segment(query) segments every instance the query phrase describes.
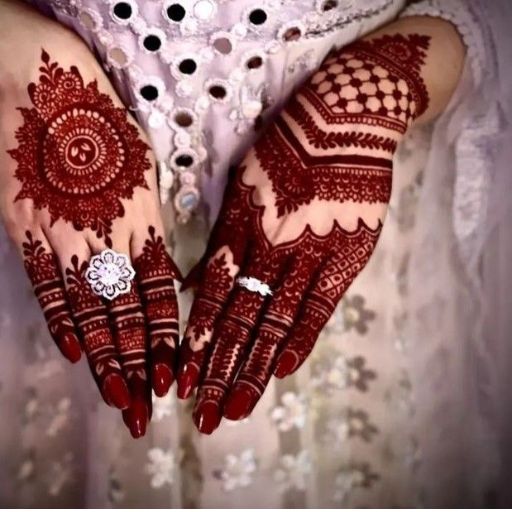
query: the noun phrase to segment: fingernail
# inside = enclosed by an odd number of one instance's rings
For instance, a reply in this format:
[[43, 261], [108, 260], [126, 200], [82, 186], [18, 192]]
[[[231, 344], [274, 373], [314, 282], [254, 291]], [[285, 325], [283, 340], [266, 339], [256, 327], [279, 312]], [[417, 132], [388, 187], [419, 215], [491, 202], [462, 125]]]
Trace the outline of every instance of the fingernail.
[[130, 394], [127, 386], [123, 378], [119, 374], [109, 375], [105, 380], [104, 387], [104, 393], [112, 404], [119, 409], [127, 409], [130, 405]]
[[137, 439], [145, 435], [148, 418], [148, 412], [147, 405], [142, 401], [138, 400], [133, 402], [131, 407], [123, 412], [123, 419], [133, 438]]
[[66, 333], [62, 340], [60, 344], [60, 349], [63, 354], [71, 363], [75, 363], [80, 360], [81, 356], [81, 351], [80, 344], [78, 339], [74, 333]]
[[293, 372], [297, 364], [298, 360], [296, 355], [291, 351], [284, 351], [280, 356], [276, 365], [276, 367], [273, 373], [278, 378], [283, 378]]
[[219, 408], [217, 404], [213, 402], [208, 402], [199, 406], [197, 410], [194, 415], [195, 423], [198, 429], [201, 433], [209, 435], [219, 426], [221, 418], [220, 412]]
[[198, 371], [195, 366], [185, 365], [178, 375], [177, 380], [177, 396], [181, 399], [185, 399], [189, 397], [196, 383], [198, 375]]
[[158, 364], [153, 368], [152, 375], [153, 388], [157, 397], [163, 397], [168, 391], [173, 382], [174, 378], [172, 373], [169, 367], [165, 364]]
[[232, 391], [227, 400], [224, 409], [224, 417], [225, 417], [231, 420], [239, 420], [248, 416], [252, 411], [257, 401], [257, 397], [253, 391], [248, 389], [246, 385], [240, 384]]

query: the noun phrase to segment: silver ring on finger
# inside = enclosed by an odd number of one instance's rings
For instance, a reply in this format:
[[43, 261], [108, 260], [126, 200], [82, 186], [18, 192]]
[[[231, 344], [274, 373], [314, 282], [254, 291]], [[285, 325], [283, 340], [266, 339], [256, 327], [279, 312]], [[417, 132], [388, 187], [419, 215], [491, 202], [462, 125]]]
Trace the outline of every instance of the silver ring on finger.
[[92, 257], [84, 276], [96, 295], [101, 296], [108, 300], [112, 300], [120, 295], [129, 293], [131, 291], [132, 281], [135, 276], [135, 271], [131, 264], [128, 256], [124, 254], [115, 252], [111, 249], [105, 249], [99, 254]]
[[236, 281], [238, 285], [254, 293], [258, 293], [264, 297], [270, 295], [274, 295], [269, 285], [254, 277], [239, 276]]

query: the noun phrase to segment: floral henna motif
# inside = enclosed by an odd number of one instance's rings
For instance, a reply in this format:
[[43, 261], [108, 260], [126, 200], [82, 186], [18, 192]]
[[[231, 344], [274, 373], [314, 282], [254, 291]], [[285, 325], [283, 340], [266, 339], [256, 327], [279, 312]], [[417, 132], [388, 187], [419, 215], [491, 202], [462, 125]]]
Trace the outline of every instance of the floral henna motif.
[[15, 132], [19, 147], [8, 152], [19, 164], [14, 175], [23, 185], [15, 200], [31, 199], [37, 209], [48, 209], [52, 224], [59, 219], [72, 223], [76, 230], [91, 229], [111, 247], [110, 237], [112, 221], [124, 215], [124, 209], [121, 200], [132, 198], [135, 187], [147, 187], [144, 175], [151, 165], [145, 154], [149, 148], [140, 138], [136, 127], [127, 120], [125, 109], [115, 107], [110, 97], [99, 92], [96, 80], [85, 85], [77, 68], [72, 66], [68, 72], [50, 60], [49, 56], [43, 49], [40, 82], [30, 84], [27, 89], [34, 108], [20, 108], [24, 124]]
[[[201, 432], [210, 433], [218, 426], [224, 405], [224, 415], [233, 420], [248, 415], [262, 394], [272, 372], [281, 378], [297, 369], [310, 352], [317, 337], [349, 285], [366, 264], [376, 246], [391, 190], [392, 157], [398, 143], [412, 120], [427, 109], [429, 98], [420, 73], [430, 38], [416, 35], [396, 35], [355, 43], [330, 55], [319, 70], [289, 103], [230, 179], [223, 205], [203, 262], [202, 279], [189, 322], [183, 355], [183, 387], [188, 395], [209, 357], [193, 414]], [[268, 284], [275, 293], [266, 298], [235, 285], [236, 275], [254, 277]]]
[[24, 265], [31, 282], [34, 288], [34, 292], [38, 300], [48, 325], [49, 330], [59, 348], [65, 356], [73, 362], [79, 361], [81, 354], [79, 341], [75, 333], [75, 328], [67, 302], [64, 284], [55, 255], [47, 250], [45, 248], [40, 240], [35, 240], [31, 232], [27, 231], [26, 235], [27, 241], [23, 243], [23, 249]]
[[166, 393], [172, 382], [174, 371], [175, 352], [178, 342], [178, 309], [174, 283], [174, 279], [181, 279], [180, 272], [168, 254], [162, 236], [157, 236], [154, 226], [149, 226], [149, 237], [146, 241], [142, 253], [134, 262], [140, 291], [145, 308], [152, 353], [153, 383], [156, 393], [160, 396]]

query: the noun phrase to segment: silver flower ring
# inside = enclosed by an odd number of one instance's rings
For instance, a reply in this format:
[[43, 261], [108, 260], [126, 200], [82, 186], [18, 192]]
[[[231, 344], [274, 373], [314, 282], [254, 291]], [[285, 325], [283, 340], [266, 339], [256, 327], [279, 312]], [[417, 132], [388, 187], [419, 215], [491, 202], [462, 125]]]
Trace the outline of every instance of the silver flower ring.
[[105, 249], [99, 254], [92, 257], [88, 268], [85, 274], [86, 279], [93, 289], [94, 293], [109, 300], [113, 300], [118, 296], [124, 294], [129, 293], [131, 289], [131, 283], [135, 275], [135, 271], [131, 265], [128, 256], [116, 252], [110, 249]]
[[238, 285], [254, 293], [258, 293], [262, 296], [273, 295], [273, 293], [269, 286], [269, 285], [254, 277], [248, 277], [242, 276], [238, 277], [236, 281]]

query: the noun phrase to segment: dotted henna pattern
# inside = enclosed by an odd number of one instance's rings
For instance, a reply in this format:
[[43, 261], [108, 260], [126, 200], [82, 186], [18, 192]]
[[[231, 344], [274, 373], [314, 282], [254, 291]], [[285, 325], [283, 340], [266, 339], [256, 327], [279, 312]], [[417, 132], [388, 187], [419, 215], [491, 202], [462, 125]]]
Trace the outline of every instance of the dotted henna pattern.
[[[382, 226], [382, 217], [373, 217], [371, 229], [363, 219], [372, 205], [381, 205], [382, 216], [390, 196], [393, 153], [411, 121], [428, 107], [428, 95], [420, 73], [430, 38], [417, 35], [398, 35], [357, 42], [328, 56], [320, 68], [287, 105], [281, 114], [255, 145], [252, 156], [230, 175], [222, 209], [197, 274], [200, 284], [190, 317], [183, 348], [183, 368], [178, 379], [179, 394], [186, 396], [204, 373], [195, 408], [195, 420], [201, 431], [209, 433], [219, 424], [222, 406], [230, 420], [248, 415], [263, 392], [272, 373], [282, 377], [296, 370], [309, 354], [320, 332], [348, 287], [367, 263], [376, 245]], [[238, 275], [255, 277], [268, 284], [274, 292], [272, 297], [265, 297], [234, 285]], [[343, 228], [348, 219], [356, 227], [351, 231]], [[353, 210], [341, 208], [348, 203], [356, 205]]]
[[76, 230], [91, 229], [111, 247], [111, 241], [109, 237], [113, 220], [124, 215], [124, 210], [121, 200], [132, 198], [135, 187], [147, 187], [144, 175], [151, 165], [145, 154], [149, 148], [140, 138], [136, 127], [128, 122], [126, 111], [115, 106], [108, 95], [100, 93], [96, 81], [85, 84], [77, 68], [73, 66], [67, 71], [50, 61], [49, 56], [43, 49], [39, 83], [30, 83], [27, 89], [34, 108], [19, 108], [23, 118], [23, 124], [16, 132], [18, 147], [8, 152], [18, 163], [15, 176], [23, 185], [15, 200], [31, 199], [37, 209], [48, 209], [52, 224], [59, 219], [72, 223]]

